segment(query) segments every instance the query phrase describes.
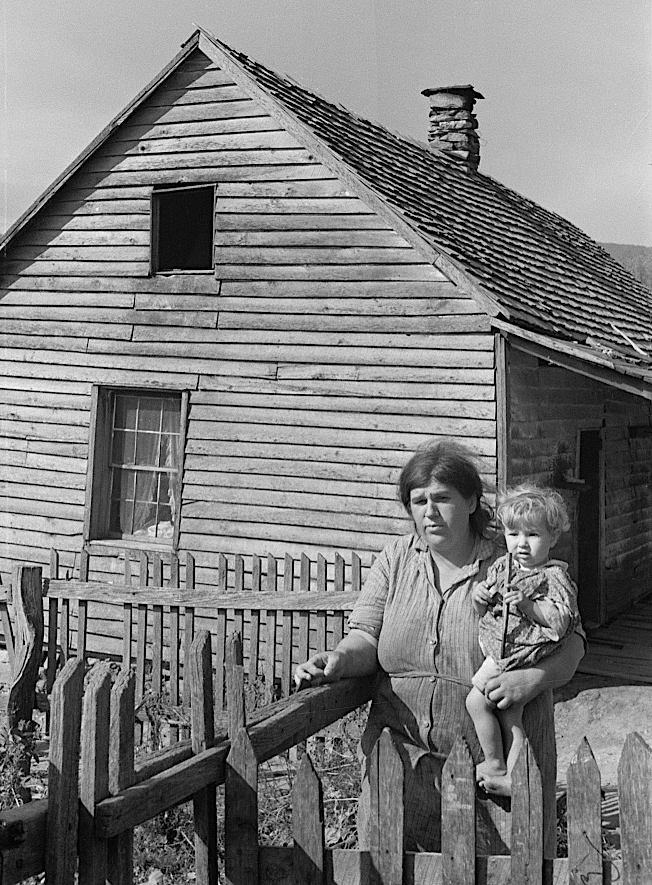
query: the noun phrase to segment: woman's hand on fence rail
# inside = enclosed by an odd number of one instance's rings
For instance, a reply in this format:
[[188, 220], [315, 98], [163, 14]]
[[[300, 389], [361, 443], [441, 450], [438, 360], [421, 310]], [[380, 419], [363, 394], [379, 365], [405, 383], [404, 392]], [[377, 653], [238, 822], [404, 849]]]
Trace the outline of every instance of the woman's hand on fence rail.
[[361, 634], [361, 631], [353, 630], [341, 641], [333, 651], [318, 652], [296, 668], [294, 678], [297, 687], [312, 687], [344, 678], [367, 676], [376, 672], [378, 665], [376, 646], [374, 641]]
[[336, 681], [344, 675], [344, 654], [338, 650], [321, 652], [314, 655], [305, 662], [297, 666], [294, 675], [294, 681], [297, 689], [317, 686], [327, 682]]

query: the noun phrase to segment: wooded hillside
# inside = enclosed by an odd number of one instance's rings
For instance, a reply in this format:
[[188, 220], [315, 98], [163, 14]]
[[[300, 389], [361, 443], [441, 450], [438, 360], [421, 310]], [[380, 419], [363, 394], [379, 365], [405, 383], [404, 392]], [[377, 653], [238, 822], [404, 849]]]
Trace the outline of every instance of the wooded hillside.
[[600, 245], [614, 258], [618, 261], [641, 283], [652, 290], [652, 247], [611, 243], [601, 243]]

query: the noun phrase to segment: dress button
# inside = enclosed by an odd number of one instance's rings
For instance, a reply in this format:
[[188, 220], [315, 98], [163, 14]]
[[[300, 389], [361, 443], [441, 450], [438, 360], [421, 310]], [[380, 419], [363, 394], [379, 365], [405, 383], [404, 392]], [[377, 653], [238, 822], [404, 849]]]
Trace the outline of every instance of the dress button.
[[436, 678], [435, 676], [431, 676], [429, 681], [432, 683], [436, 682]]
[[430, 726], [430, 721], [428, 720], [423, 720], [422, 724], [424, 728], [429, 728]]

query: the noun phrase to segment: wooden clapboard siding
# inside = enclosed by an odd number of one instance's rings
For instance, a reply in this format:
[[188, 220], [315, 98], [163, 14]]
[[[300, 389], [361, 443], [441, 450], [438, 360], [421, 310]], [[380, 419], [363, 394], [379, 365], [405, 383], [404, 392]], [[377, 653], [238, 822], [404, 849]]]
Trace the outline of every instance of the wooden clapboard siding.
[[[369, 413], [364, 412], [361, 407], [360, 412], [312, 411], [286, 411], [283, 423], [289, 427], [306, 428], [309, 434], [323, 432], [323, 440], [328, 443], [331, 429], [347, 431], [346, 439], [353, 444], [357, 438], [354, 433], [376, 431], [392, 434], [398, 426], [401, 432], [444, 436], [493, 437], [493, 421], [456, 418]], [[276, 424], [280, 417], [277, 408], [216, 406], [212, 407], [193, 408], [193, 432], [196, 437], [206, 439], [221, 438], [221, 424], [234, 425], [240, 423], [262, 425]], [[389, 436], [387, 442], [391, 443], [395, 437]]]
[[[98, 307], [98, 293], [109, 295], [107, 307], [133, 307], [136, 292], [153, 295], [198, 294], [219, 294], [220, 284], [211, 275], [199, 275], [162, 275], [146, 279], [128, 278], [118, 280], [108, 277], [97, 276], [81, 277], [4, 277], [5, 290], [14, 294], [17, 299], [20, 293], [27, 303], [41, 304], [49, 302], [43, 300], [43, 295], [47, 292], [56, 306], [56, 296], [71, 293], [70, 306]], [[89, 300], [92, 295], [96, 296], [94, 301]]]
[[[394, 496], [397, 473], [414, 447], [430, 437], [456, 435], [476, 449], [487, 484], [495, 483], [495, 409], [493, 339], [487, 315], [283, 127], [202, 53], [196, 50], [108, 136], [11, 242], [0, 270], [0, 313], [4, 333], [1, 371], [7, 380], [0, 398], [0, 418], [10, 434], [0, 453], [0, 462], [16, 469], [1, 489], [10, 518], [4, 519], [4, 560], [47, 562], [40, 551], [60, 547], [68, 569], [78, 566], [87, 462], [92, 384], [190, 391], [179, 548], [197, 553], [197, 586], [213, 586], [219, 578], [220, 556], [359, 550], [366, 568], [385, 541], [406, 529], [406, 519]], [[216, 184], [215, 273], [149, 275], [150, 201], [154, 185]], [[98, 573], [114, 574], [116, 551], [107, 543], [93, 546]]]
[[417, 385], [404, 385], [400, 394], [396, 392], [392, 398], [388, 392], [386, 397], [373, 396], [362, 391], [353, 391], [349, 397], [341, 389], [329, 397], [327, 390], [295, 391], [279, 384], [261, 381], [254, 387], [224, 385], [218, 388], [218, 394], [194, 393], [193, 402], [196, 407], [218, 401], [222, 407], [240, 407], [248, 410], [269, 405], [269, 395], [273, 392], [275, 407], [302, 413], [308, 411], [336, 413], [338, 421], [346, 420], [342, 413], [361, 412], [368, 414], [390, 414], [397, 420], [399, 416], [413, 415], [435, 417], [473, 418], [493, 421], [496, 412], [495, 403], [483, 400], [475, 401], [473, 397], [473, 389], [461, 391], [469, 396], [464, 402], [452, 401], [443, 397], [435, 399], [431, 387], [425, 385], [419, 400]]
[[[3, 431], [11, 435], [16, 422], [32, 422], [36, 425], [41, 424], [62, 424], [68, 428], [77, 427], [85, 429], [88, 425], [88, 409], [83, 410], [66, 408], [64, 404], [42, 402], [38, 406], [26, 405], [22, 406], [18, 403], [8, 404], [0, 403], [0, 419], [2, 423]], [[84, 441], [86, 434], [82, 434], [79, 440]]]
[[[80, 478], [74, 474], [60, 475], [54, 472], [40, 471], [26, 471], [16, 468], [11, 471], [12, 482], [0, 481], [0, 498], [2, 498], [2, 508], [16, 512], [38, 512], [42, 501], [45, 509], [52, 502], [59, 506], [60, 511], [70, 515], [69, 505], [84, 505], [84, 483], [80, 482]], [[20, 482], [20, 476], [26, 474], [27, 482]]]
[[[535, 358], [513, 350], [510, 356], [511, 423], [510, 448], [511, 482], [534, 479], [544, 484], [559, 484], [561, 471], [577, 475], [577, 439], [579, 430], [603, 428], [603, 447], [605, 463], [604, 548], [606, 618], [611, 619], [650, 591], [649, 573], [652, 556], [652, 494], [648, 483], [652, 465], [652, 438], [631, 439], [629, 432], [630, 425], [651, 425], [652, 407], [647, 400], [606, 386], [597, 381], [561, 368], [541, 363]], [[576, 568], [576, 525], [571, 531], [562, 537], [554, 553]], [[566, 489], [564, 493], [573, 516], [580, 492]]]

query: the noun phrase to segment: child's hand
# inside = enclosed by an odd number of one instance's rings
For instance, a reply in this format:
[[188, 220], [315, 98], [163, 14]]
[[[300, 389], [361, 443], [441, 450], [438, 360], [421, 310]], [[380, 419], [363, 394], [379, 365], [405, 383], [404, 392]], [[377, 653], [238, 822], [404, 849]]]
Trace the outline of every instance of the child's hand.
[[521, 589], [517, 586], [510, 585], [510, 587], [504, 595], [504, 601], [509, 604], [518, 606], [528, 599], [528, 595]]
[[494, 592], [484, 585], [485, 584], [480, 583], [473, 588], [472, 593], [472, 599], [477, 605], [486, 606], [490, 603], [494, 596]]

